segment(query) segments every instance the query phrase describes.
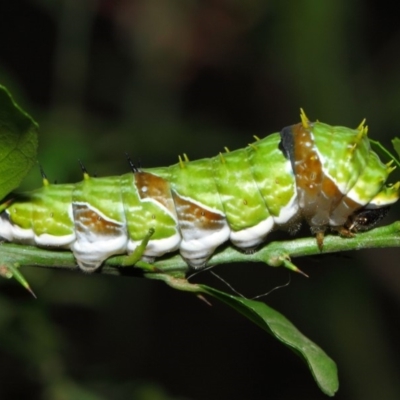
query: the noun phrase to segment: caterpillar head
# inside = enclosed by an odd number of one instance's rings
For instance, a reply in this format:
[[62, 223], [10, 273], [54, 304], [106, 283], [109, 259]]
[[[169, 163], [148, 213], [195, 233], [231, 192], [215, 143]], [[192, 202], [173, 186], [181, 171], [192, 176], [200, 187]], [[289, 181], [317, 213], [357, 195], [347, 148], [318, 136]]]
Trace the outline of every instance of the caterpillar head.
[[361, 208], [352, 214], [348, 219], [344, 227], [353, 233], [366, 231], [371, 229], [386, 216], [390, 209], [390, 206], [386, 206], [379, 208], [371, 208], [365, 207]]

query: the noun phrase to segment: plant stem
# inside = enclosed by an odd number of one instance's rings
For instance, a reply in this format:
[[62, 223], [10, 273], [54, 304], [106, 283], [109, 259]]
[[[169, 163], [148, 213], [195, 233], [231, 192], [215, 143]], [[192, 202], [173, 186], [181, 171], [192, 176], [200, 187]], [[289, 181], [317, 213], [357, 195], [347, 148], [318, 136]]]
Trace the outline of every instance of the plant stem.
[[[222, 264], [244, 262], [263, 262], [273, 267], [284, 266], [292, 258], [343, 251], [371, 248], [400, 247], [400, 220], [390, 225], [374, 229], [368, 232], [358, 234], [353, 238], [342, 238], [337, 235], [329, 235], [325, 238], [322, 253], [319, 249], [314, 237], [281, 241], [271, 242], [252, 254], [247, 254], [240, 251], [231, 246], [226, 246], [217, 251], [207, 263], [208, 267]], [[0, 248], [0, 264], [5, 265], [14, 265], [34, 267], [41, 267], [59, 269], [74, 269], [78, 271], [72, 252], [46, 249], [10, 243], [1, 243]], [[140, 260], [134, 267], [121, 267], [125, 256], [116, 256], [108, 259], [98, 273], [124, 275], [142, 276], [155, 278], [161, 274], [167, 274], [177, 278], [183, 278], [190, 268], [179, 255], [175, 254], [158, 258], [153, 264], [156, 268], [156, 272], [145, 272], [144, 265], [142, 272]]]

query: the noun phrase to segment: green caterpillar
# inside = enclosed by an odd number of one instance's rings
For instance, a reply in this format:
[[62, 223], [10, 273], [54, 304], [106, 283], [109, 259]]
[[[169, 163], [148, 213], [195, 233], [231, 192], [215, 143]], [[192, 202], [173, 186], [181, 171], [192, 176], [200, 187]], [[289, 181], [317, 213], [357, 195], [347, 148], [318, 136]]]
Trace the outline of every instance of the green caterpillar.
[[384, 186], [392, 168], [390, 163], [385, 165], [371, 149], [364, 122], [356, 129], [332, 126], [319, 122], [310, 122], [302, 111], [301, 122], [253, 143], [246, 148], [221, 154], [213, 158], [192, 161], [180, 159], [178, 164], [167, 167], [135, 170], [125, 175], [100, 178], [90, 177], [85, 171], [83, 181], [75, 184], [49, 184], [45, 178], [43, 188], [21, 195], [17, 195], [1, 206], [0, 223], [0, 236], [8, 241], [45, 247], [71, 249], [81, 270], [90, 272], [95, 270], [109, 257], [119, 254], [130, 254], [145, 244], [145, 248], [138, 257], [147, 260], [178, 250], [192, 268], [202, 268], [218, 246], [229, 240], [240, 249], [253, 249], [264, 241], [269, 232], [276, 228], [290, 229], [303, 218], [309, 224], [321, 248], [325, 229], [331, 228], [346, 236], [358, 231], [369, 229], [386, 214], [389, 205], [398, 200], [400, 183]]

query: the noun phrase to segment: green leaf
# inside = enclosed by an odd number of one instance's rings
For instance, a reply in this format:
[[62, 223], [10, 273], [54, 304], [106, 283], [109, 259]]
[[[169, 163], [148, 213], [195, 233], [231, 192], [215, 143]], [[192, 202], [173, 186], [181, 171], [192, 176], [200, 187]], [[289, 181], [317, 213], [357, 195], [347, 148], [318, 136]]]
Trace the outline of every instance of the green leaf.
[[284, 316], [268, 306], [264, 303], [230, 295], [207, 286], [199, 285], [205, 292], [230, 306], [242, 314], [279, 340], [297, 354], [302, 357], [307, 364], [316, 382], [322, 391], [329, 396], [333, 396], [338, 389], [339, 384], [336, 364], [323, 350], [305, 336]]
[[[397, 158], [389, 151], [378, 141], [373, 140], [369, 139], [371, 144], [381, 151], [384, 154], [390, 159], [394, 161], [395, 164], [399, 167], [400, 167], [400, 160]], [[399, 148], [400, 148], [399, 144], [400, 140], [396, 138], [392, 140], [392, 143], [396, 151], [400, 158]]]
[[35, 163], [36, 159], [38, 140], [38, 124], [24, 111], [15, 103], [12, 97], [5, 87], [0, 85], [0, 200], [19, 186], [22, 180]]
[[392, 141], [393, 146], [400, 160], [400, 139], [396, 137]]

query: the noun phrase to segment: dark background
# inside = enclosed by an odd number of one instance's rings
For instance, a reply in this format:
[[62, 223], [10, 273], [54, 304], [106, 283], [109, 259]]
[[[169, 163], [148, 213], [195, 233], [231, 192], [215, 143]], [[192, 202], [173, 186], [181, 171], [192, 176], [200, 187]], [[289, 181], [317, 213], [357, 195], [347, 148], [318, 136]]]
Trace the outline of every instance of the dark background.
[[[18, 102], [41, 124], [39, 159], [51, 181], [65, 182], [81, 180], [78, 158], [83, 160], [89, 172], [102, 176], [127, 172], [125, 150], [146, 167], [176, 163], [178, 154], [187, 153], [191, 159], [216, 155], [225, 145], [232, 149], [246, 145], [254, 134], [264, 136], [299, 121], [299, 106], [305, 109], [310, 119], [355, 127], [367, 116], [371, 136], [389, 146], [390, 138], [400, 133], [400, 16], [395, 2], [350, 0], [248, 1], [222, 0], [197, 1], [159, 0], [82, 1], [70, 0], [1, 1], [0, 6], [0, 82], [9, 88]], [[304, 363], [289, 350], [235, 312], [213, 301], [212, 308], [188, 294], [177, 292], [159, 282], [35, 269], [23, 270], [39, 299], [35, 301], [13, 281], [0, 280], [0, 399], [134, 399], [145, 400], [188, 399], [324, 399]], [[398, 248], [295, 260], [299, 267], [310, 275], [310, 280], [293, 274], [289, 286], [274, 292], [263, 300], [283, 313], [338, 363], [341, 386], [336, 399], [400, 399], [400, 276]], [[288, 271], [250, 264], [219, 267], [215, 271], [249, 298], [288, 282]], [[34, 169], [23, 188], [41, 186], [40, 173]], [[195, 279], [228, 290], [206, 272]], [[386, 222], [399, 218], [399, 208], [396, 204]]]

